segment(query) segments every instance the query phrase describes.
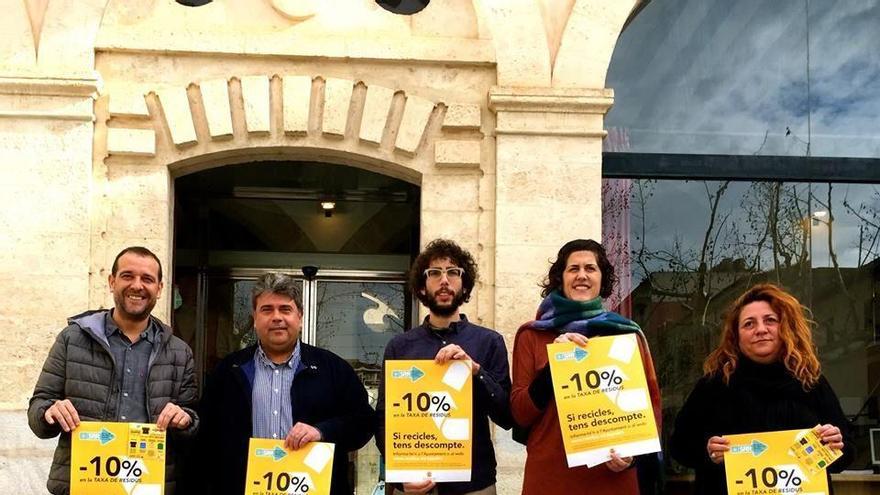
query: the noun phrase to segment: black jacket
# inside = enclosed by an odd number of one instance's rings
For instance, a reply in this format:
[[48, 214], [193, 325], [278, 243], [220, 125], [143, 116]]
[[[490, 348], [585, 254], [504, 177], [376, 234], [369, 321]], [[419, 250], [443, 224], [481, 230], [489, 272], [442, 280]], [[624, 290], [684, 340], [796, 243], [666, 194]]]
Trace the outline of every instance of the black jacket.
[[723, 463], [718, 465], [712, 463], [707, 454], [708, 439], [712, 436], [812, 428], [818, 424], [832, 424], [840, 428], [844, 438], [844, 455], [828, 467], [828, 472], [840, 472], [851, 462], [855, 455], [853, 440], [849, 433], [849, 426], [834, 392], [824, 376], [820, 376], [818, 383], [808, 391], [804, 391], [801, 385], [780, 363], [761, 365], [740, 356], [738, 367], [726, 386], [720, 376], [703, 377], [698, 382], [676, 418], [675, 427], [670, 443], [671, 454], [679, 463], [696, 469], [695, 494], [718, 495], [727, 494]]
[[[364, 446], [373, 436], [374, 410], [370, 407], [365, 389], [352, 368], [346, 361], [332, 353], [300, 342], [301, 347], [301, 364], [298, 368], [291, 389], [293, 423], [302, 422], [315, 427], [322, 432], [323, 441], [335, 443], [331, 495], [352, 495], [352, 490], [348, 478], [348, 453]], [[239, 495], [244, 492], [249, 440], [252, 434], [252, 394], [253, 372], [248, 370], [253, 366], [256, 344], [225, 357], [208, 377], [200, 408], [201, 424], [198, 458], [202, 461], [202, 479], [205, 483], [206, 493], [216, 495]]]

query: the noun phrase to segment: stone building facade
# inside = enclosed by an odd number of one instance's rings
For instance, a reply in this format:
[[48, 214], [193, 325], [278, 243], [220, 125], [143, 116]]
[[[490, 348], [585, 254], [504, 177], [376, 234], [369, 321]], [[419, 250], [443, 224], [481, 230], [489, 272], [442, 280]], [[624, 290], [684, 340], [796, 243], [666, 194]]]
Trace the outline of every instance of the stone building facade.
[[[419, 243], [438, 237], [454, 238], [478, 256], [482, 278], [466, 312], [482, 324], [499, 329], [511, 343], [516, 327], [533, 316], [539, 297], [537, 285], [560, 244], [571, 237], [600, 237], [603, 118], [614, 99], [604, 80], [618, 34], [639, 5], [638, 0], [433, 0], [421, 14], [399, 17], [366, 0], [217, 0], [196, 9], [167, 0], [4, 0], [0, 26], [0, 144], [3, 180], [0, 184], [0, 341], [0, 404], [4, 444], [0, 451], [0, 492], [42, 493], [52, 442], [38, 442], [30, 436], [22, 415], [45, 354], [67, 317], [86, 309], [112, 305], [106, 281], [113, 255], [124, 246], [135, 244], [154, 248], [168, 268], [174, 266], [174, 185], [176, 178], [218, 167], [252, 161], [305, 161], [354, 167], [399, 179], [420, 188]], [[522, 449], [499, 437], [503, 494], [518, 492]], [[170, 316], [173, 297], [167, 287], [156, 311], [164, 320]]]

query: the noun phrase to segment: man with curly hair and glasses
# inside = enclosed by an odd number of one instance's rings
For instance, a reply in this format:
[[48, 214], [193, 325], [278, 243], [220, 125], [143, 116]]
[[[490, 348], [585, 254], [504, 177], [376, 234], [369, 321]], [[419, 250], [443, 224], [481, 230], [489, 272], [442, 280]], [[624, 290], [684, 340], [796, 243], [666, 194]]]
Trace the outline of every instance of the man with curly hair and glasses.
[[[472, 473], [470, 482], [448, 482], [437, 485], [432, 479], [417, 483], [405, 483], [395, 487], [394, 494], [405, 493], [451, 495], [469, 494], [482, 495], [495, 495], [496, 461], [488, 420], [507, 430], [513, 425], [509, 408], [510, 381], [507, 349], [503, 337], [495, 331], [472, 323], [458, 308], [470, 299], [478, 275], [477, 266], [471, 254], [450, 240], [436, 239], [427, 245], [414, 261], [410, 270], [408, 283], [411, 291], [429, 310], [429, 314], [420, 325], [392, 339], [385, 349], [384, 360], [419, 359], [433, 359], [440, 364], [453, 360], [470, 360], [473, 364], [473, 406]], [[384, 369], [377, 408], [379, 424], [376, 440], [378, 448], [384, 453], [384, 401]]]

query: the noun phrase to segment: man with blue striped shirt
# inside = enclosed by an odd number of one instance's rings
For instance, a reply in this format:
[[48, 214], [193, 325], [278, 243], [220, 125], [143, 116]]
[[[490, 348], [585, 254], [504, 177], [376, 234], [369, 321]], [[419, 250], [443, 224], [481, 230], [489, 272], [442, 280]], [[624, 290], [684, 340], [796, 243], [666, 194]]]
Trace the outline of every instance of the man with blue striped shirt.
[[[293, 448], [294, 440], [300, 440], [300, 435], [287, 438], [292, 426], [292, 406], [290, 392], [295, 372], [300, 362], [301, 347], [296, 345], [290, 355], [284, 350], [278, 354], [269, 349], [265, 351], [261, 343], [256, 350], [252, 399], [253, 409], [252, 416], [253, 436], [259, 438], [288, 439], [288, 447]], [[261, 314], [269, 311], [273, 302], [278, 302], [284, 308], [280, 314], [292, 317], [292, 311], [286, 308], [285, 301], [261, 300], [258, 310]], [[280, 327], [272, 328], [273, 322], [266, 322], [268, 327], [257, 323], [257, 316], [255, 315], [255, 328], [264, 328], [259, 330], [268, 334], [276, 333], [286, 335], [289, 327]], [[310, 440], [320, 440], [320, 432], [312, 428], [308, 431]], [[296, 336], [290, 335], [295, 342]], [[304, 425], [299, 428], [304, 428], [309, 425]]]
[[343, 359], [328, 351], [299, 342], [302, 325], [302, 302], [297, 280], [281, 273], [268, 273], [259, 278], [252, 291], [254, 327], [259, 343], [225, 357], [208, 378], [202, 402], [202, 459], [212, 474], [208, 480], [208, 494], [239, 495], [244, 492], [249, 439], [253, 437], [283, 439], [286, 448], [296, 450], [313, 441], [335, 443], [331, 495], [351, 495], [352, 491], [347, 475], [348, 452], [359, 449], [371, 438], [374, 412], [369, 405], [365, 390], [351, 366]]

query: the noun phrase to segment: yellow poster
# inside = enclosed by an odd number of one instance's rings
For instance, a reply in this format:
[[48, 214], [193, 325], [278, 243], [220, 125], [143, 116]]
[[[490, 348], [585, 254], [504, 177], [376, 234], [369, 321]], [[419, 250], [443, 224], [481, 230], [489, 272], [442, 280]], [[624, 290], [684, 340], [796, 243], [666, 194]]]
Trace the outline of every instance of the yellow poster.
[[568, 467], [585, 465], [592, 467], [610, 460], [610, 449], [614, 448], [617, 454], [622, 457], [657, 452], [661, 449], [650, 397], [636, 335], [629, 334], [616, 336], [590, 338], [585, 348], [571, 343], [554, 343], [547, 346], [554, 391]]
[[331, 486], [334, 443], [312, 442], [295, 451], [285, 449], [283, 440], [251, 438], [249, 443], [245, 495], [285, 495], [294, 494], [329, 495]]
[[71, 495], [160, 495], [164, 494], [166, 445], [166, 433], [157, 429], [155, 424], [103, 422], [82, 422], [72, 433], [71, 468]]
[[815, 433], [808, 429], [733, 435], [724, 435], [730, 442], [730, 450], [724, 454], [724, 464], [729, 495], [762, 495], [785, 494], [812, 495], [828, 494], [828, 488], [825, 467], [842, 454], [838, 451], [833, 451], [820, 443]]
[[472, 375], [470, 362], [453, 361], [441, 366], [430, 360], [390, 360], [385, 362], [385, 446], [386, 482], [418, 482], [429, 478], [439, 482], [454, 481], [471, 481], [472, 410]]

